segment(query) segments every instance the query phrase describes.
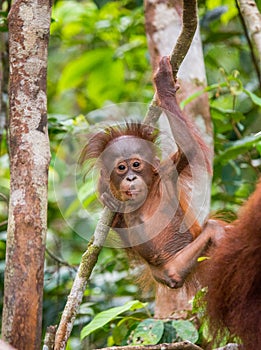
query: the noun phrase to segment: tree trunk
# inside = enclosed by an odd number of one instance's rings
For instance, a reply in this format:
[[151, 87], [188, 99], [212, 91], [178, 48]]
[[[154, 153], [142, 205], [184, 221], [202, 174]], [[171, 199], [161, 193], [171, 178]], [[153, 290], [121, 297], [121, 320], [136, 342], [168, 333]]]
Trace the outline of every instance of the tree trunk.
[[261, 51], [261, 15], [258, 9], [256, 2], [253, 0], [238, 0], [239, 5], [240, 3], [240, 8], [242, 15], [244, 18], [251, 40], [254, 44], [256, 48], [258, 55], [258, 61], [260, 65]]
[[257, 75], [259, 83], [261, 89], [261, 15], [257, 6], [254, 0], [236, 0], [236, 4], [239, 12], [239, 15], [251, 53], [252, 59]]
[[[4, 97], [7, 92], [8, 80], [9, 71], [8, 66], [8, 50], [7, 45], [8, 37], [7, 33], [3, 31], [4, 32], [0, 32], [0, 145], [2, 140], [2, 139], [6, 125], [7, 111], [6, 102]], [[3, 4], [2, 7], [0, 5], [0, 11], [4, 10], [3, 9]]]
[[[166, 0], [145, 0], [145, 9], [146, 31], [153, 72], [157, 67], [160, 56], [170, 55], [180, 33], [182, 24], [182, 12], [183, 0], [170, 1]], [[177, 96], [179, 102], [201, 89], [206, 85], [206, 77], [199, 28], [196, 33], [188, 53], [180, 67], [178, 74], [178, 82], [180, 86]], [[156, 299], [155, 316], [160, 317], [167, 317], [178, 311], [191, 308], [188, 302], [194, 294], [194, 289], [184, 288], [174, 291], [158, 286], [156, 292]], [[194, 119], [202, 132], [202, 136], [208, 145], [212, 146], [212, 129], [209, 108], [208, 97], [205, 93], [187, 105], [184, 110], [187, 115]], [[207, 215], [209, 203], [206, 204], [206, 213]]]
[[9, 14], [9, 44], [10, 66], [9, 98], [10, 110], [9, 131], [11, 180], [6, 261], [4, 303], [2, 329], [2, 336], [4, 340], [20, 350], [35, 350], [40, 349], [41, 339], [43, 276], [45, 245], [45, 239], [47, 227], [47, 195], [48, 169], [50, 157], [47, 123], [47, 104], [46, 89], [47, 55], [51, 9], [51, 0], [15, 0]]

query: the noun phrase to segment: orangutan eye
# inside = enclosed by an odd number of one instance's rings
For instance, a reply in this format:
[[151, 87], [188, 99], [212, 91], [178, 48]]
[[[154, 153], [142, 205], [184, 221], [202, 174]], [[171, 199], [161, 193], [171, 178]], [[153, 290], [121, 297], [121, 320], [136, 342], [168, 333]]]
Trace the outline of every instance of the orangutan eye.
[[134, 169], [135, 168], [138, 168], [140, 166], [140, 162], [139, 161], [135, 161], [133, 164]]
[[118, 167], [118, 170], [123, 171], [126, 169], [126, 166], [122, 164], [121, 163]]
[[126, 162], [125, 161], [121, 161], [119, 162], [118, 162], [115, 168], [116, 173], [118, 173], [120, 175], [124, 175], [128, 170], [128, 166]]

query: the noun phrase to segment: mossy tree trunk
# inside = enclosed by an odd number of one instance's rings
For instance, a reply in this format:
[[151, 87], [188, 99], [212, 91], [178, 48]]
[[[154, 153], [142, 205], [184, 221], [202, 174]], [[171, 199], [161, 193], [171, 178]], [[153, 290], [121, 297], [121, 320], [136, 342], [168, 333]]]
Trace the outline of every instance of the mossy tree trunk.
[[4, 304], [2, 323], [2, 336], [4, 340], [20, 350], [36, 350], [41, 348], [42, 308], [43, 279], [45, 244], [45, 239], [47, 228], [47, 195], [48, 169], [50, 157], [47, 123], [47, 103], [46, 90], [47, 56], [51, 11], [51, 0], [15, 0], [12, 5], [9, 15], [9, 52], [10, 70], [9, 93], [9, 137], [11, 177], [6, 260]]

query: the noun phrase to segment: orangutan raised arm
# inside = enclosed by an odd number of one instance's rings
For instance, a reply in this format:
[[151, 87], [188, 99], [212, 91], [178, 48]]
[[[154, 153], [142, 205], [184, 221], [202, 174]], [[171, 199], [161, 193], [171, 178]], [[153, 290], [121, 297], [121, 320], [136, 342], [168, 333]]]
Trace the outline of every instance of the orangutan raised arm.
[[188, 225], [184, 219], [188, 207], [186, 193], [178, 192], [178, 182], [180, 174], [187, 181], [191, 181], [191, 167], [200, 162], [198, 154], [203, 157], [208, 168], [207, 147], [201, 139], [193, 125], [184, 118], [177, 105], [175, 97], [176, 91], [168, 58], [163, 58], [155, 78], [155, 82], [160, 106], [167, 109], [168, 117], [171, 129], [175, 129], [173, 114], [177, 114], [186, 132], [182, 140], [176, 138], [179, 148], [166, 161], [160, 162], [157, 153], [156, 141], [158, 136], [158, 130], [140, 123], [131, 122], [106, 128], [92, 137], [83, 152], [83, 159], [98, 158], [100, 163], [99, 195], [102, 202], [112, 210], [117, 212], [113, 227], [119, 234], [125, 246], [147, 263], [155, 280], [172, 288], [181, 287], [193, 267], [197, 264], [198, 257], [203, 254], [215, 237], [216, 231], [220, 234], [223, 230], [219, 223], [212, 221], [208, 223], [200, 235], [201, 227], [195, 218]]

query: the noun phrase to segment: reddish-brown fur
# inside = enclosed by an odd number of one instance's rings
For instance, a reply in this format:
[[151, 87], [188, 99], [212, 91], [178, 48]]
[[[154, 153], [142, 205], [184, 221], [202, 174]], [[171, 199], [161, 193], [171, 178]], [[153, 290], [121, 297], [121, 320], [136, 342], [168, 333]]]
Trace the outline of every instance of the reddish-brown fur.
[[155, 143], [158, 135], [158, 133], [156, 129], [140, 123], [129, 122], [129, 123], [118, 124], [111, 127], [107, 127], [106, 129], [99, 132], [89, 137], [90, 141], [89, 142], [84, 149], [82, 154], [83, 158], [82, 161], [86, 158], [98, 158], [106, 148], [110, 142], [124, 135], [133, 136], [140, 138], [152, 143]]
[[[217, 336], [223, 334], [223, 327], [228, 327], [231, 332], [241, 337], [247, 350], [261, 349], [261, 331], [260, 327], [261, 301], [261, 182], [243, 209], [238, 221], [228, 226], [224, 223], [214, 220], [209, 220], [201, 232], [201, 226], [196, 222], [183, 233], [180, 232], [180, 224], [188, 207], [187, 202], [186, 191], [182, 192], [174, 211], [173, 207], [177, 202], [177, 173], [185, 183], [191, 180], [190, 165], [186, 156], [180, 149], [172, 155], [171, 160], [159, 164], [155, 153], [156, 131], [146, 126], [136, 123], [131, 123], [123, 126], [111, 127], [95, 135], [89, 142], [84, 150], [82, 160], [101, 157], [100, 162], [101, 174], [99, 182], [99, 190], [102, 201], [117, 212], [113, 225], [125, 243], [131, 243], [130, 251], [147, 263], [154, 278], [159, 282], [166, 284], [172, 288], [180, 287], [191, 272], [197, 265], [197, 260], [213, 241], [218, 243], [208, 264], [210, 270], [203, 269], [206, 275], [205, 282], [209, 286], [207, 297], [208, 310], [213, 332]], [[143, 140], [153, 144], [137, 155], [135, 150], [133, 157], [148, 158], [151, 164], [145, 166], [146, 172], [138, 174], [142, 182], [146, 184], [148, 192], [145, 202], [131, 213], [120, 211], [115, 199], [121, 199], [122, 194], [119, 190], [120, 182], [114, 168], [108, 169], [115, 160], [109, 154], [102, 158], [102, 153], [119, 141], [129, 149], [137, 147]], [[188, 152], [190, 159], [196, 167], [198, 158], [198, 149], [202, 151], [208, 170], [210, 166], [208, 158], [208, 149], [197, 133], [194, 125], [185, 118], [178, 107], [175, 96], [176, 90], [168, 58], [163, 58], [160, 63], [158, 72], [155, 77], [158, 101], [161, 107], [176, 115], [187, 129], [186, 137], [180, 137], [177, 142], [189, 147]], [[158, 216], [156, 222], [161, 220], [172, 213], [170, 223], [154, 237], [150, 237], [150, 228], [147, 222], [156, 212]], [[135, 245], [133, 241], [133, 227], [144, 224], [143, 230], [138, 234], [148, 236], [148, 240], [141, 244]], [[164, 185], [170, 195], [164, 199], [163, 210], [157, 213], [158, 204], [162, 195], [162, 189]], [[170, 114], [168, 118], [172, 130], [176, 129], [175, 124]], [[129, 230], [126, 235], [121, 235], [120, 228], [125, 228]], [[225, 233], [225, 238], [219, 239]]]
[[[171, 218], [170, 223], [165, 229], [158, 233], [156, 237], [149, 239], [144, 243], [136, 245], [133, 241], [131, 234], [127, 236], [123, 234], [121, 237], [126, 245], [135, 245], [130, 250], [149, 263], [150, 267], [154, 270], [156, 276], [157, 272], [170, 258], [185, 246], [189, 244], [192, 240], [192, 236], [189, 230], [183, 234], [179, 233], [179, 228], [184, 215], [180, 206], [175, 215]], [[123, 136], [134, 136], [138, 138], [133, 140], [137, 144], [139, 139], [156, 142], [155, 135], [157, 134], [143, 124], [135, 123], [128, 123], [123, 126], [116, 126], [108, 128], [103, 132], [98, 134], [91, 139], [84, 152], [84, 158], [99, 157], [111, 141], [120, 139]], [[144, 204], [136, 210], [130, 214], [117, 213], [112, 226], [118, 231], [122, 228], [126, 227], [130, 228], [141, 223], [140, 218], [145, 217], [145, 221], [152, 217], [159, 204], [161, 196], [161, 178], [158, 171], [151, 171], [149, 176], [151, 177], [148, 195]], [[99, 181], [99, 190], [100, 196], [103, 202], [103, 195], [112, 192], [116, 198], [120, 197], [112, 181], [110, 174], [107, 174], [107, 169], [103, 163], [101, 166], [101, 175]], [[146, 228], [146, 221], [142, 234], [144, 235], [148, 234]], [[165, 216], [170, 214], [162, 211], [160, 220]], [[157, 280], [166, 283], [163, 278], [155, 276]], [[174, 190], [173, 185], [169, 189], [172, 195]], [[126, 142], [130, 142], [130, 148], [132, 142], [126, 138]], [[105, 204], [109, 205], [105, 199]], [[155, 157], [155, 151], [152, 149]], [[149, 180], [145, 179], [146, 183]]]
[[207, 313], [211, 322], [211, 328], [216, 338], [221, 339], [225, 332], [226, 326], [231, 333], [241, 338], [246, 350], [254, 350], [261, 349], [261, 180], [255, 191], [241, 210], [238, 220], [232, 225], [228, 227], [226, 235], [221, 240], [219, 245], [215, 250], [209, 264], [207, 277], [205, 282], [208, 286], [207, 301]]
[[[201, 139], [194, 126], [184, 117], [179, 108], [175, 96], [176, 90], [169, 61], [165, 56], [160, 63], [159, 69], [155, 77], [155, 83], [157, 90], [157, 96], [161, 107], [168, 110], [167, 116], [179, 150], [173, 153], [169, 159], [160, 163], [156, 155], [155, 146], [157, 132], [152, 128], [139, 123], [128, 123], [122, 126], [110, 127], [92, 137], [83, 152], [83, 159], [99, 158], [101, 173], [98, 188], [102, 202], [117, 213], [113, 225], [114, 229], [118, 232], [126, 246], [147, 263], [155, 280], [172, 288], [181, 287], [188, 275], [197, 264], [197, 259], [208, 247], [211, 241], [215, 240], [215, 230], [221, 230], [219, 223], [213, 221], [209, 223], [203, 233], [198, 236], [202, 229], [193, 215], [193, 210], [188, 209], [190, 187], [185, 185], [185, 190], [178, 191], [177, 181], [180, 174], [179, 182], [189, 183], [192, 175], [191, 166], [196, 168], [201, 159], [206, 168], [209, 168], [208, 148]], [[175, 133], [175, 122], [179, 119], [179, 127], [184, 130], [184, 134]], [[135, 164], [141, 164], [140, 168], [135, 169]], [[189, 218], [189, 222], [185, 221]]]

